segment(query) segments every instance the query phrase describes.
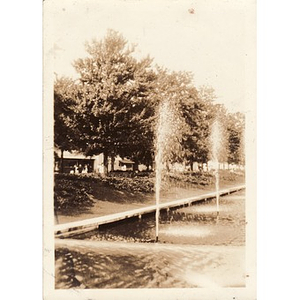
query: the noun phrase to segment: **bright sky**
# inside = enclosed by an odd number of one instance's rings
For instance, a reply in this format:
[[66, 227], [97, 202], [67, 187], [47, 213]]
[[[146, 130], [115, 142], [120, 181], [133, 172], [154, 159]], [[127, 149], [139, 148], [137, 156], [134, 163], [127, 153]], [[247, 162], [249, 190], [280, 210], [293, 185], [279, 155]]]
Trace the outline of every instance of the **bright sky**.
[[108, 28], [119, 31], [131, 43], [137, 44], [136, 54], [143, 57], [149, 54], [159, 66], [163, 66], [175, 71], [190, 71], [194, 74], [195, 86], [210, 85], [215, 89], [218, 98], [217, 102], [225, 104], [229, 111], [245, 111], [245, 87], [247, 59], [249, 47], [247, 16], [250, 0], [200, 0], [196, 1], [178, 0], [126, 0], [115, 0], [105, 1], [97, 0], [81, 1], [66, 0], [54, 1], [49, 0], [45, 6], [45, 14], [51, 21], [53, 46], [51, 50], [54, 58], [53, 70], [60, 76], [67, 76], [76, 77], [76, 73], [72, 65], [73, 61], [78, 58], [83, 58], [87, 55], [83, 44], [95, 38], [101, 40], [106, 34]]

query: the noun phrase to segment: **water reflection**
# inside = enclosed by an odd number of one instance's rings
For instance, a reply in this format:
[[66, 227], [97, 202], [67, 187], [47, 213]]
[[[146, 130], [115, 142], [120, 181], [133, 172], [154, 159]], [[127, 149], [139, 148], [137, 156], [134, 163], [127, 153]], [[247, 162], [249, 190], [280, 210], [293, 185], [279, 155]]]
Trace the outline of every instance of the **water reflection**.
[[[245, 224], [244, 199], [227, 196], [221, 199], [219, 216], [217, 216], [215, 208], [215, 200], [211, 200], [197, 205], [170, 210], [163, 210], [160, 214], [160, 231], [159, 242], [163, 243], [178, 244], [220, 245], [244, 245], [245, 241]], [[135, 218], [118, 222], [112, 225], [110, 224], [102, 226], [97, 230], [85, 234], [77, 237], [79, 239], [118, 241], [135, 242], [154, 242], [155, 238], [155, 219], [152, 213], [142, 217], [142, 219]]]
[[79, 236], [75, 239], [62, 239], [57, 242], [55, 256], [56, 263], [55, 286], [58, 289], [74, 288], [78, 289], [117, 288], [150, 288], [241, 287], [245, 286], [245, 271], [244, 267], [245, 259], [245, 208], [244, 197], [230, 195], [220, 199], [220, 213], [218, 221], [215, 209], [215, 200], [204, 202], [198, 205], [172, 210], [163, 210], [160, 215], [160, 230], [159, 243], [155, 243], [155, 216], [151, 214], [138, 218], [121, 221], [112, 225], [101, 226], [98, 230]]

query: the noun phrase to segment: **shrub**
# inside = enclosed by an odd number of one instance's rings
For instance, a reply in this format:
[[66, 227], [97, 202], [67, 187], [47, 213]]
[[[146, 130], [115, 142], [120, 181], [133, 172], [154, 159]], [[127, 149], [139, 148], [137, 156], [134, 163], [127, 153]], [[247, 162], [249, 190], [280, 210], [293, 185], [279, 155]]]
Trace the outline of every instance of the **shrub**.
[[169, 175], [170, 180], [174, 182], [175, 183], [181, 183], [193, 185], [200, 185], [205, 186], [211, 184], [213, 176], [213, 175], [209, 173], [191, 172], [185, 172], [183, 173], [173, 173]]
[[154, 191], [154, 181], [146, 177], [119, 177], [113, 176], [115, 177], [111, 177], [103, 178], [103, 182], [108, 186], [112, 187], [119, 190], [125, 190], [132, 193], [139, 192], [146, 193], [150, 193]]
[[63, 176], [66, 174], [55, 174], [54, 195], [54, 207], [57, 212], [67, 211], [66, 210], [74, 212], [81, 212], [92, 206], [94, 202], [91, 198], [92, 191], [90, 183], [87, 181], [81, 179], [83, 178], [76, 178], [76, 176]]
[[138, 172], [128, 171], [113, 171], [108, 174], [109, 177], [124, 177], [129, 178], [142, 177], [146, 177], [151, 178], [149, 177], [154, 177], [154, 172], [152, 171], [142, 171]]
[[[91, 173], [85, 174], [69, 174], [65, 173], [61, 174], [55, 174], [54, 201], [56, 211], [67, 211], [81, 212], [93, 206], [92, 195], [97, 194], [96, 189], [101, 189], [101, 186], [105, 186], [113, 189], [125, 191], [131, 193], [153, 193], [155, 190], [155, 178], [153, 172], [144, 172], [140, 173], [128, 172], [114, 172], [103, 178], [100, 174]], [[169, 187], [173, 185], [185, 187], [198, 186], [200, 185], [205, 186], [211, 184], [213, 181], [213, 175], [209, 173], [191, 172], [186, 172], [182, 173], [169, 173], [161, 185], [162, 190], [168, 189]], [[231, 174], [222, 174], [222, 176], [226, 176], [227, 180], [234, 180], [233, 175]]]
[[245, 175], [243, 171], [236, 171], [220, 170], [219, 172], [221, 181], [222, 180], [225, 181], [233, 182], [231, 181], [237, 181], [244, 178]]
[[[154, 191], [154, 179], [149, 177], [149, 173], [143, 176], [137, 175], [132, 172], [115, 172], [106, 177], [103, 177], [99, 174], [94, 173], [82, 174], [70, 174], [64, 173], [55, 175], [55, 180], [56, 186], [55, 190], [56, 200], [60, 207], [69, 205], [73, 201], [75, 205], [80, 203], [83, 205], [89, 203], [87, 194], [92, 194], [93, 192], [91, 187], [93, 183], [101, 184], [118, 190], [123, 190], [132, 193], [140, 192], [145, 193], [150, 193]], [[74, 199], [72, 200], [72, 194]]]

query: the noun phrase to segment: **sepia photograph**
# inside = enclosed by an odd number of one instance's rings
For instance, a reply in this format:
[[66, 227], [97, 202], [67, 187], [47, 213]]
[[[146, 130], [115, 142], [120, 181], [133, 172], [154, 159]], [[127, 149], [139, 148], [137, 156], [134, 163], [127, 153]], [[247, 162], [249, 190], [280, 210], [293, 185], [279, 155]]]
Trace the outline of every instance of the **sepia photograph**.
[[44, 299], [208, 299], [256, 300], [256, 2], [251, 0], [163, 0], [159, 1], [141, 0], [45, 0], [43, 4], [43, 124], [43, 170], [44, 174], [43, 199], [43, 243]]

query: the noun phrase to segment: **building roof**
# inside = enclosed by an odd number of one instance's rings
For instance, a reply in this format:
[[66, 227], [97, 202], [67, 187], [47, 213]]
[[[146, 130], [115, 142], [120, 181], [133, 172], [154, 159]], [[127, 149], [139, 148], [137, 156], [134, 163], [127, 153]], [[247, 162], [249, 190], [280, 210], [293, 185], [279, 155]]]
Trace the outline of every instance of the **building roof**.
[[134, 164], [134, 161], [133, 161], [129, 159], [128, 159], [124, 158], [126, 159], [122, 159], [118, 160], [122, 163], [127, 164]]
[[[86, 156], [82, 153], [75, 151], [72, 152], [66, 151], [63, 152], [63, 157], [66, 159], [93, 159], [96, 157], [92, 156]], [[61, 155], [59, 150], [55, 149], [54, 150], [58, 156], [59, 158], [60, 156]]]

